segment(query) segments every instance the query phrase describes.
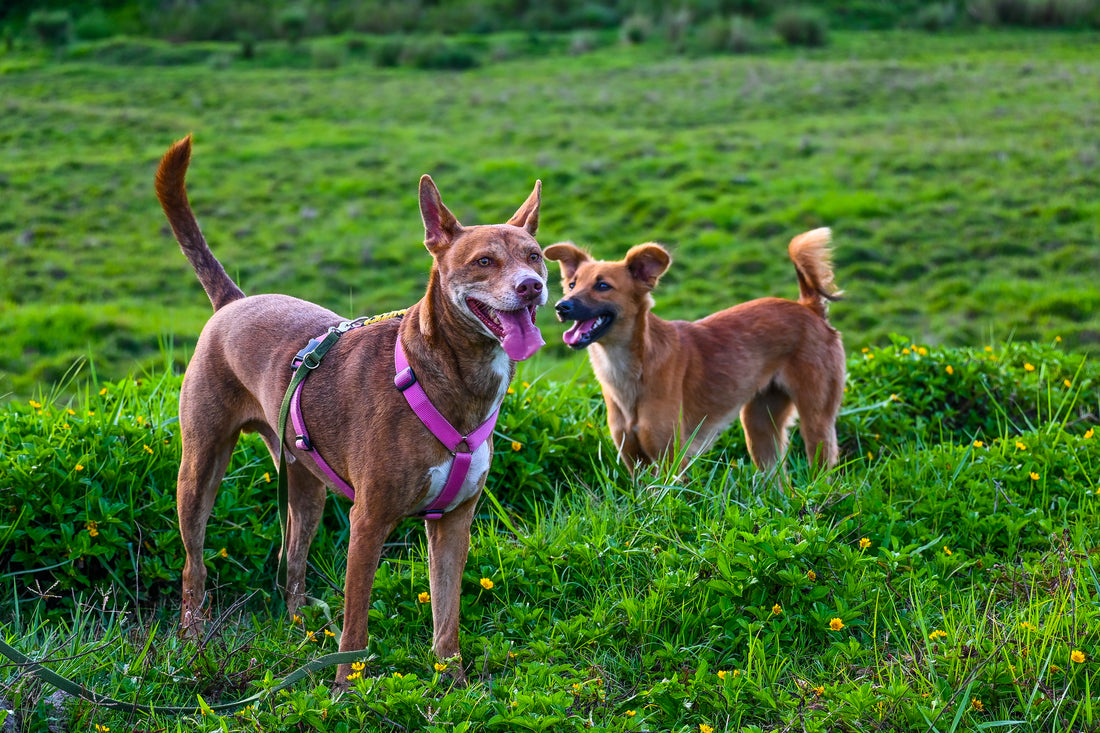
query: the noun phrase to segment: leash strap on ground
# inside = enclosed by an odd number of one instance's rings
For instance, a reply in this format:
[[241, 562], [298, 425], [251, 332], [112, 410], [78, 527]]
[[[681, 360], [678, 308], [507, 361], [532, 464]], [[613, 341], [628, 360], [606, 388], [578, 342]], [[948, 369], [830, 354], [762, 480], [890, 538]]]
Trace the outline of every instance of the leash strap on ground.
[[322, 669], [340, 664], [361, 660], [365, 654], [364, 650], [349, 652], [337, 652], [323, 655], [296, 669], [275, 686], [243, 699], [209, 706], [203, 701], [201, 705], [183, 706], [166, 706], [144, 705], [120, 701], [95, 692], [51, 670], [23, 654], [0, 639], [0, 653], [44, 682], [62, 690], [72, 696], [89, 702], [97, 706], [119, 711], [160, 715], [179, 715], [197, 713], [204, 709], [217, 713], [230, 712], [261, 701]]

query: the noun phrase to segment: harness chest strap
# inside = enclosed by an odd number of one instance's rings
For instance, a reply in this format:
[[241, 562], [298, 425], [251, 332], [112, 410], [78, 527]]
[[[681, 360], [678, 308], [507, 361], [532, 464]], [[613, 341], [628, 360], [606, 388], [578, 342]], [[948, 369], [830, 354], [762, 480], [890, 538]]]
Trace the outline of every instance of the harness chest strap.
[[499, 415], [500, 402], [483, 423], [467, 435], [460, 434], [432, 403], [408, 363], [399, 337], [395, 345], [394, 357], [396, 374], [393, 382], [401, 392], [416, 415], [428, 429], [454, 456], [447, 479], [441, 492], [431, 504], [417, 515], [425, 519], [440, 519], [446, 509], [458, 495], [469, 474], [473, 455], [492, 434]]

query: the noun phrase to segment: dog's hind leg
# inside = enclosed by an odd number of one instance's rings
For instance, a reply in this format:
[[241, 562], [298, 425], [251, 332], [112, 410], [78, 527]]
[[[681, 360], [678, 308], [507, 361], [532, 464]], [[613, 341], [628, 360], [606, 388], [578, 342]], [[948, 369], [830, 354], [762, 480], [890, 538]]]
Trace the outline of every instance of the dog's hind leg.
[[766, 471], [776, 467], [786, 450], [787, 442], [787, 427], [793, 413], [793, 404], [789, 395], [774, 384], [769, 384], [741, 408], [741, 419], [750, 455], [758, 469]]
[[288, 510], [286, 548], [287, 582], [285, 590], [288, 612], [292, 614], [300, 607], [304, 599], [306, 567], [310, 548], [323, 514], [327, 490], [322, 480], [315, 476], [298, 460], [287, 465], [288, 477]]
[[184, 634], [196, 637], [201, 635], [205, 618], [203, 609], [207, 573], [203, 557], [206, 529], [220, 483], [224, 475], [239, 435], [238, 431], [216, 433], [207, 425], [193, 425], [190, 420], [181, 419], [182, 458], [177, 482], [177, 511], [182, 541], [186, 555], [182, 584], [181, 627]]

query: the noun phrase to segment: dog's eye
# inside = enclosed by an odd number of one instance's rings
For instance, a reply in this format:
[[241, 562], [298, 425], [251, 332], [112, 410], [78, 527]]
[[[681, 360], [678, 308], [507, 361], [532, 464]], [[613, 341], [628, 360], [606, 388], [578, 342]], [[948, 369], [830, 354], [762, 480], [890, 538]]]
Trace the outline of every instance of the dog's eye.
[[541, 261], [542, 257], [540, 253], [534, 252], [529, 255], [529, 261], [532, 263], [537, 263]]
[[486, 267], [490, 266], [493, 262], [490, 257], [482, 257], [477, 260], [477, 264], [482, 267]]
[[595, 290], [602, 291], [611, 290], [611, 285], [605, 281], [599, 281], [595, 286]]
[[572, 283], [571, 281], [568, 285], [569, 290], [573, 290], [576, 284], [576, 283], [574, 280]]

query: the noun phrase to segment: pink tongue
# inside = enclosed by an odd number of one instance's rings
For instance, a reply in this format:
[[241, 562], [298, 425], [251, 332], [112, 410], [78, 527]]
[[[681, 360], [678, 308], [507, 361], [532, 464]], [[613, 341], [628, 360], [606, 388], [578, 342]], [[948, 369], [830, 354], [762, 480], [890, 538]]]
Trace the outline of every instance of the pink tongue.
[[530, 311], [525, 308], [514, 311], [497, 311], [497, 316], [504, 331], [504, 336], [502, 340], [502, 347], [510, 358], [515, 361], [522, 361], [532, 356], [545, 343], [539, 330], [534, 324]]
[[571, 346], [576, 344], [581, 339], [583, 335], [590, 331], [597, 319], [589, 319], [591, 320], [579, 321], [577, 322], [563, 334], [563, 340], [566, 344]]

